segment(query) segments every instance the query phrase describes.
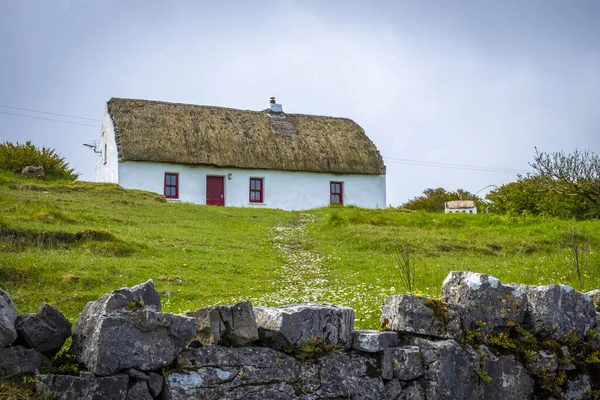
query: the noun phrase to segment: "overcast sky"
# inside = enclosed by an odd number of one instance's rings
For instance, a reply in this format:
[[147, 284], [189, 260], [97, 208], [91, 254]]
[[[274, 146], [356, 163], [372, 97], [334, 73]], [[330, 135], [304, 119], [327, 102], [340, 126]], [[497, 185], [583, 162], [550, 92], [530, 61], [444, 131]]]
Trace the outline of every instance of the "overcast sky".
[[[528, 172], [535, 146], [544, 151], [600, 150], [600, 0], [515, 0], [305, 1], [242, 1], [0, 0], [0, 106], [0, 140], [29, 141], [57, 149], [85, 180], [93, 180], [96, 155], [81, 144], [100, 138], [100, 128], [4, 114], [11, 113], [100, 126], [100, 122], [18, 110], [7, 106], [102, 120], [105, 102], [113, 96], [262, 110], [274, 95], [287, 112], [349, 117], [361, 125], [383, 154], [387, 169], [388, 204], [399, 205], [428, 188], [464, 189], [474, 193], [488, 185], [500, 185], [517, 179], [516, 172], [498, 172], [491, 169]], [[485, 167], [460, 169], [445, 164]]]

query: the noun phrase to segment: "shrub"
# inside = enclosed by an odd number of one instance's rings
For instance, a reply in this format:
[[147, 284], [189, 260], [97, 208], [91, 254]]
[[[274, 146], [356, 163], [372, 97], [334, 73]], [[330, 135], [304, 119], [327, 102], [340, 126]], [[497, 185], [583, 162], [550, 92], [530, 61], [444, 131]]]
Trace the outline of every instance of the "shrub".
[[400, 206], [403, 209], [415, 211], [421, 211], [441, 213], [445, 212], [445, 201], [462, 200], [474, 200], [476, 204], [478, 212], [483, 212], [485, 205], [483, 200], [477, 196], [463, 189], [458, 189], [456, 192], [448, 191], [443, 188], [428, 188], [423, 191], [423, 195], [416, 197]]
[[7, 141], [0, 144], [0, 170], [4, 170], [20, 174], [24, 167], [30, 165], [43, 165], [45, 174], [49, 178], [75, 180], [79, 175], [72, 170], [63, 157], [59, 156], [54, 149], [43, 147], [39, 148], [29, 141], [22, 144], [17, 142], [14, 144]]

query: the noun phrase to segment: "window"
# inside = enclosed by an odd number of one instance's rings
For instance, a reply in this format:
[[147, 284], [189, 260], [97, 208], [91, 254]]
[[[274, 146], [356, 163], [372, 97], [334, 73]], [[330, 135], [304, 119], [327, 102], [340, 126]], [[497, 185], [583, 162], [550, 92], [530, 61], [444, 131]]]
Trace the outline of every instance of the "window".
[[343, 183], [341, 182], [330, 182], [330, 204], [338, 204], [343, 205]]
[[107, 162], [107, 145], [105, 142], [104, 146], [103, 161], [105, 165]]
[[263, 178], [250, 178], [249, 201], [252, 203], [263, 203], [263, 195], [264, 189], [263, 182]]
[[165, 173], [165, 177], [164, 194], [165, 198], [169, 198], [176, 199], [178, 198], [178, 173]]

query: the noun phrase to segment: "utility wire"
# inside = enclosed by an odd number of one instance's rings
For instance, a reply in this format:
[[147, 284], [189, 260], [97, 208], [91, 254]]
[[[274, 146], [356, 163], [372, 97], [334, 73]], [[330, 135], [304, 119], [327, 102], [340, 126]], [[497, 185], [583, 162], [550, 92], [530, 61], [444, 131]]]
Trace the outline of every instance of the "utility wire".
[[489, 170], [497, 170], [505, 172], [509, 171], [516, 172], [525, 172], [517, 169], [496, 167], [478, 166], [472, 165], [456, 164], [440, 162], [427, 161], [407, 159], [395, 158], [389, 157], [383, 157], [387, 159], [400, 162], [410, 162], [428, 164], [443, 166], [461, 167], [468, 168], [479, 168]]
[[51, 121], [64, 123], [69, 124], [77, 125], [86, 126], [97, 128], [101, 128], [101, 126], [97, 125], [87, 124], [76, 122], [62, 120], [46, 118], [43, 117], [31, 116], [19, 114], [4, 112], [0, 111], [0, 115], [1, 114], [16, 116], [26, 118], [30, 118], [35, 119]]
[[472, 167], [453, 165], [437, 165], [432, 163], [417, 161], [418, 160], [410, 161], [401, 161], [390, 159], [384, 158], [385, 161], [386, 159], [386, 163], [393, 163], [418, 166], [431, 167], [441, 168], [456, 169], [477, 171], [488, 172], [494, 172], [514, 174], [524, 172], [526, 171], [512, 170], [505, 170], [493, 168], [472, 166]]
[[[432, 167], [458, 169], [480, 171], [491, 172], [514, 173], [520, 173], [525, 171], [513, 169], [457, 164], [438, 162], [397, 158], [385, 157], [386, 162], [410, 165]], [[55, 119], [19, 114], [0, 111], [0, 114], [9, 115], [20, 117], [57, 122], [76, 125], [100, 128], [100, 126], [96, 125], [82, 123]], [[78, 119], [101, 122], [101, 120], [57, 113], [48, 112], [25, 108], [2, 105], [0, 103], [0, 107], [12, 109], [40, 113]]]
[[13, 109], [17, 110], [28, 111], [32, 112], [59, 116], [72, 118], [85, 120], [101, 122], [103, 121], [101, 120], [96, 119], [81, 117], [71, 115], [56, 113], [41, 111], [32, 109], [15, 107], [12, 106], [2, 105], [0, 103], [0, 107], [5, 108]]

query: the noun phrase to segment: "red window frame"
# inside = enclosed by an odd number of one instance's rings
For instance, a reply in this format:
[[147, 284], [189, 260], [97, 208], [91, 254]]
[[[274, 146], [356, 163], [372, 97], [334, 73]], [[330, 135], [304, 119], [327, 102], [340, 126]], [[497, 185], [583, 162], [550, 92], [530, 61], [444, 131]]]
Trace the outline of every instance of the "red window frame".
[[254, 203], [263, 203], [264, 199], [263, 195], [264, 193], [264, 182], [263, 178], [250, 178], [249, 185], [249, 202]]
[[330, 205], [343, 205], [343, 182], [337, 182], [331, 181], [330, 184]]
[[165, 172], [164, 177], [164, 194], [165, 198], [178, 199], [179, 195], [179, 188], [178, 190], [179, 182], [179, 173], [169, 173]]

